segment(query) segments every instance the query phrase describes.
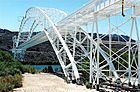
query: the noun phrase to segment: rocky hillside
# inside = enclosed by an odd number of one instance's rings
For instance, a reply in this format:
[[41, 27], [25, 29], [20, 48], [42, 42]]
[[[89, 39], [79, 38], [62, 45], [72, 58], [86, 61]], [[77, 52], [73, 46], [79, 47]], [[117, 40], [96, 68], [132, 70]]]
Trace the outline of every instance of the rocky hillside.
[[46, 42], [45, 42], [41, 44], [34, 46], [28, 49], [27, 50], [25, 57], [25, 62], [24, 60], [25, 63], [36, 64], [59, 64], [57, 58], [57, 56], [56, 56], [54, 51], [49, 41], [48, 41]]
[[[44, 43], [37, 45], [28, 49], [25, 55], [25, 61], [24, 61], [25, 63], [34, 64], [58, 64], [58, 61], [54, 51], [50, 43], [48, 42], [44, 42]], [[13, 45], [12, 41], [12, 37], [16, 35], [18, 35], [18, 33], [16, 32], [12, 32], [6, 29], [0, 29], [0, 49], [6, 51], [10, 51], [11, 48], [12, 50], [12, 45]]]
[[16, 32], [12, 32], [6, 29], [0, 29], [0, 49], [7, 51], [11, 49], [12, 49], [12, 38], [13, 36], [19, 34]]
[[[34, 46], [28, 49], [27, 50], [25, 57], [24, 63], [25, 61], [25, 63], [34, 64], [58, 64], [58, 60], [52, 47], [49, 41], [47, 42], [45, 42], [41, 44]], [[16, 32], [12, 32], [8, 30], [4, 29], [0, 29], [0, 49], [7, 51], [10, 51], [8, 50], [12, 49], [12, 38], [14, 35], [18, 35], [18, 33]], [[121, 35], [121, 36], [114, 34], [112, 36], [112, 40], [115, 41], [119, 40], [118, 39], [123, 42], [124, 42], [124, 39], [128, 41], [129, 39], [129, 37], [127, 36]], [[111, 47], [117, 48], [121, 48], [123, 46], [119, 45], [115, 45]], [[108, 40], [109, 37], [107, 36], [102, 39], [104, 40]], [[96, 37], [96, 34], [94, 34], [93, 39], [97, 38]], [[125, 39], [120, 38], [122, 37]], [[91, 35], [90, 33], [89, 35]], [[134, 41], [133, 39], [132, 41]]]

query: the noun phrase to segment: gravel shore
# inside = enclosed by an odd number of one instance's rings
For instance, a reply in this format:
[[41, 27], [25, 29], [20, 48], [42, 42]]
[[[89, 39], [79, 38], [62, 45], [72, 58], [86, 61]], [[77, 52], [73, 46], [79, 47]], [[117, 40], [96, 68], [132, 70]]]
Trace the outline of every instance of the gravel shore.
[[23, 87], [15, 89], [14, 88], [14, 92], [97, 92], [94, 90], [86, 89], [86, 87], [84, 86], [82, 86], [74, 84], [67, 84], [66, 81], [65, 83], [63, 79], [57, 76], [51, 74], [45, 73], [42, 73], [38, 74], [23, 74], [24, 78], [23, 76]]

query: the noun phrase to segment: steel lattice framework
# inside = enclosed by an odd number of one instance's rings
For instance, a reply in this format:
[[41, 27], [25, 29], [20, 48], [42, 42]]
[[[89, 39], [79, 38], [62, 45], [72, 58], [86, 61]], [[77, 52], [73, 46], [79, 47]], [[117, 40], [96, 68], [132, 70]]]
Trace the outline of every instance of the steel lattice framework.
[[[27, 48], [28, 48], [46, 41], [50, 41], [51, 44], [56, 54], [65, 76], [70, 81], [72, 75], [72, 81], [74, 78], [79, 84], [81, 76], [79, 71], [83, 70], [89, 74], [89, 82], [94, 86], [95, 84], [98, 90], [99, 82], [101, 86], [100, 80], [104, 80], [106, 83], [110, 81], [117, 85], [116, 87], [126, 83], [131, 87], [131, 84], [140, 86], [140, 41], [139, 30], [137, 20], [139, 20], [140, 10], [140, 0], [124, 0], [124, 11], [126, 12], [126, 16], [124, 17], [121, 16], [122, 5], [122, 0], [93, 0], [89, 2], [89, 3], [70, 15], [68, 15], [64, 12], [60, 10], [52, 8], [45, 8], [32, 7], [27, 10], [25, 15], [22, 20], [20, 25], [18, 37], [14, 37], [13, 43], [13, 47], [12, 51], [13, 51], [15, 57], [20, 57], [20, 59], [23, 59], [24, 54]], [[36, 35], [32, 35], [34, 32], [38, 32]]]

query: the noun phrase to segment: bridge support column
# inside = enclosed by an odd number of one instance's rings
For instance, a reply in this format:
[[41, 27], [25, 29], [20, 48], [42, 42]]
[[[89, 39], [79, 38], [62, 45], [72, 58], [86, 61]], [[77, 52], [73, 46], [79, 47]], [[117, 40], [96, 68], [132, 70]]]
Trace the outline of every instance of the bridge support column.
[[92, 42], [93, 38], [94, 27], [94, 23], [93, 21], [92, 28], [91, 36], [90, 43], [90, 75], [89, 82], [92, 83], [93, 74], [92, 70], [93, 71], [92, 69], [93, 65], [93, 40]]
[[138, 41], [138, 86], [140, 89], [140, 41]]
[[14, 58], [21, 61], [24, 61], [25, 50], [17, 49], [11, 52], [14, 54]]
[[[75, 52], [76, 48], [75, 50], [76, 46], [76, 37], [77, 31], [77, 27], [76, 25], [73, 31], [73, 35], [72, 33], [74, 41], [73, 42], [73, 52], [72, 55], [74, 59], [75, 56]], [[74, 78], [74, 72], [76, 72], [72, 70], [72, 80], [76, 80]], [[76, 20], [76, 15], [75, 18]]]
[[99, 52], [100, 41], [98, 27], [98, 20], [96, 20], [96, 26], [97, 38], [97, 79], [96, 90], [99, 91], [99, 76], [100, 78], [99, 73], [100, 75], [99, 68], [99, 60], [100, 52], [99, 54], [100, 50]]
[[[108, 18], [108, 23], [109, 27], [108, 25], [109, 35], [109, 50], [110, 48], [109, 54], [109, 58], [111, 62], [112, 60], [112, 52], [110, 51], [112, 51], [111, 47], [112, 49], [112, 44], [111, 43], [112, 39], [111, 32], [111, 26], [110, 15]], [[109, 65], [109, 75], [110, 81], [112, 79], [112, 75], [111, 68]]]
[[133, 29], [134, 23], [134, 18], [132, 16], [132, 23], [130, 33], [130, 37], [129, 35], [130, 39], [129, 37], [128, 48], [128, 85], [131, 86], [131, 42]]

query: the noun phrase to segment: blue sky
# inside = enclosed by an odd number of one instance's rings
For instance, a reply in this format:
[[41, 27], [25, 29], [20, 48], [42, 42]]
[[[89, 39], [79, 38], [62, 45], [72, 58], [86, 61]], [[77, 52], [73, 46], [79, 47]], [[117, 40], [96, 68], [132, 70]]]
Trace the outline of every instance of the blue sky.
[[[0, 0], [0, 28], [4, 29], [8, 29], [12, 31], [18, 31], [19, 29], [19, 27], [21, 20], [25, 13], [28, 8], [37, 6], [38, 7], [47, 7], [60, 9], [64, 11], [69, 14], [75, 11], [87, 3], [89, 3], [87, 2], [92, 0]], [[125, 12], [126, 16], [124, 19], [122, 16], [118, 17], [119, 18], [113, 18], [111, 19], [112, 23], [115, 23], [115, 25], [119, 25], [122, 21], [120, 20], [126, 20], [129, 15], [129, 19], [131, 14], [131, 13], [129, 10], [127, 14], [127, 12]], [[99, 27], [99, 31], [103, 31], [100, 33], [107, 33], [108, 29], [108, 28], [107, 24], [108, 26], [107, 20], [106, 22], [102, 21], [104, 22], [100, 23]], [[126, 26], [122, 27], [122, 31], [123, 29], [125, 33], [129, 35], [131, 24], [131, 20]], [[138, 25], [138, 26], [140, 30], [140, 25], [139, 27], [140, 21], [138, 20]], [[115, 31], [117, 32], [115, 33], [119, 32], [121, 34], [124, 34], [119, 31]], [[136, 32], [134, 36], [134, 39], [136, 36]], [[121, 15], [121, 13], [119, 14]], [[138, 18], [139, 20], [140, 18]], [[105, 29], [102, 29], [103, 28]], [[140, 35], [140, 32], [139, 33]]]
[[31, 7], [37, 6], [38, 7], [46, 7], [57, 8], [62, 10], [69, 14], [83, 6], [83, 5], [89, 1], [90, 0], [0, 0], [0, 28], [4, 29], [8, 29], [12, 31], [18, 31], [18, 30], [20, 23], [21, 20], [23, 15], [24, 15], [26, 10]]

